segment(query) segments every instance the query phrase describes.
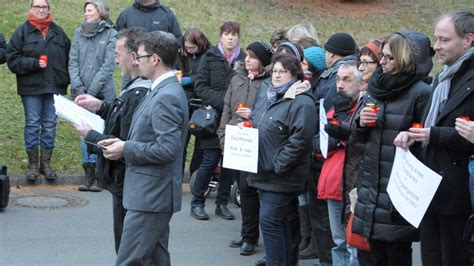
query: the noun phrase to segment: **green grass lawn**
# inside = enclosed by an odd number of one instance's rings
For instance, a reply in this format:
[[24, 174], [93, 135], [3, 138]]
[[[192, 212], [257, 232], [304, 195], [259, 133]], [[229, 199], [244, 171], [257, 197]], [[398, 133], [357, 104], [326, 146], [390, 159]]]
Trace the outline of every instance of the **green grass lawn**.
[[[333, 32], [344, 31], [352, 34], [360, 45], [378, 37], [403, 29], [417, 30], [432, 36], [432, 23], [435, 17], [446, 11], [455, 7], [464, 7], [474, 11], [474, 4], [472, 0], [450, 0], [388, 1], [378, 0], [355, 3], [338, 4], [337, 9], [327, 6], [335, 0], [306, 0], [288, 1], [266, 0], [190, 0], [172, 1], [160, 1], [166, 5], [170, 5], [175, 10], [183, 31], [193, 27], [201, 29], [214, 44], [218, 40], [219, 27], [224, 21], [233, 20], [241, 24], [242, 47], [255, 40], [268, 40], [272, 31], [278, 28], [286, 28], [299, 22], [310, 22], [318, 29], [322, 44]], [[26, 155], [24, 151], [23, 132], [24, 119], [21, 101], [16, 92], [16, 79], [3, 64], [0, 68], [1, 91], [0, 108], [1, 127], [0, 132], [0, 163], [8, 165], [10, 174], [21, 175], [26, 169]], [[65, 120], [59, 120], [53, 166], [62, 175], [82, 172], [80, 162], [79, 137]], [[50, 0], [55, 21], [72, 37], [74, 30], [83, 18], [83, 1], [75, 0]], [[28, 1], [16, 1], [0, 0], [0, 30], [8, 40], [16, 28], [25, 21], [28, 8]], [[133, 0], [109, 0], [111, 16], [114, 21], [120, 12], [131, 4]], [[118, 89], [122, 80], [116, 71], [115, 79]], [[441, 66], [435, 65], [435, 71], [439, 70]]]

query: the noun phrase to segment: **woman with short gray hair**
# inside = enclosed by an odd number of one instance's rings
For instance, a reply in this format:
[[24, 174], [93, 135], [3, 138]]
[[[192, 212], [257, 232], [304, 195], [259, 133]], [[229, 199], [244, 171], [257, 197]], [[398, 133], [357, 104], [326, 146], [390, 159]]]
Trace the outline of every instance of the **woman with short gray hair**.
[[[115, 91], [113, 77], [113, 73], [115, 69], [115, 46], [117, 33], [109, 19], [109, 8], [105, 1], [101, 0], [84, 1], [85, 18], [77, 29], [76, 29], [69, 56], [69, 71], [71, 80], [72, 96], [74, 98], [78, 95], [86, 93], [106, 102], [112, 102], [115, 97]], [[92, 191], [97, 192], [102, 190], [97, 186], [93, 185], [95, 180], [95, 173], [96, 155], [89, 153], [86, 145], [81, 137], [81, 142], [82, 162], [85, 174], [85, 178], [79, 188], [80, 191]]]

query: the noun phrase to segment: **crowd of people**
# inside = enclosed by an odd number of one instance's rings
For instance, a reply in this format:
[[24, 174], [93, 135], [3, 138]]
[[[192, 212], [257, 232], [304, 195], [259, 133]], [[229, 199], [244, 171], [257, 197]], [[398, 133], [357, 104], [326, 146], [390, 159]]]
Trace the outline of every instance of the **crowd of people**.
[[[109, 7], [104, 0], [84, 1], [84, 18], [71, 40], [53, 20], [50, 0], [30, 0], [27, 21], [18, 27], [7, 43], [0, 33], [0, 63], [6, 63], [17, 79], [17, 90], [23, 104], [25, 117], [24, 140], [28, 161], [27, 180], [34, 184], [42, 176], [51, 182], [59, 177], [50, 165], [56, 137], [56, 118], [53, 94], [66, 95], [69, 83], [71, 97], [76, 104], [102, 117], [105, 121], [105, 131], [97, 132], [85, 121], [73, 126], [80, 136], [84, 179], [78, 190], [96, 192], [106, 189], [113, 194], [113, 224], [117, 265], [171, 265], [168, 247], [169, 223], [173, 213], [181, 210], [182, 181], [186, 152], [191, 136], [188, 132], [189, 121], [196, 109], [213, 110], [218, 126], [209, 134], [195, 136], [190, 172], [195, 173], [190, 210], [191, 217], [201, 221], [211, 219], [205, 210], [206, 193], [211, 178], [219, 174], [215, 214], [228, 221], [236, 218], [227, 206], [232, 183], [237, 180], [240, 196], [242, 222], [240, 236], [230, 241], [229, 246], [239, 248], [240, 255], [253, 255], [261, 236], [266, 256], [256, 261], [256, 265], [298, 265], [300, 259], [319, 258], [321, 265], [412, 265], [412, 243], [420, 240], [423, 265], [472, 265], [474, 256], [474, 185], [474, 61], [474, 14], [466, 9], [455, 9], [437, 18], [434, 24], [434, 44], [425, 33], [406, 30], [378, 36], [359, 48], [353, 36], [344, 32], [333, 33], [324, 45], [320, 43], [316, 29], [311, 24], [303, 23], [274, 31], [268, 42], [259, 39], [241, 47], [239, 22], [227, 21], [219, 27], [219, 41], [213, 45], [201, 30], [193, 28], [182, 33], [175, 14], [156, 0], [137, 0], [120, 14], [115, 24], [109, 18]], [[422, 162], [443, 178], [419, 228], [412, 226], [394, 206], [387, 191], [397, 146], [408, 149]], [[226, 125], [258, 128], [258, 171], [254, 173], [219, 167], [225, 148]], [[123, 79], [123, 85], [117, 97], [113, 76], [115, 65], [119, 66]], [[430, 75], [435, 54], [444, 69], [433, 79]], [[321, 147], [321, 134], [328, 134], [327, 147]], [[320, 116], [325, 116], [329, 122], [320, 128]]]

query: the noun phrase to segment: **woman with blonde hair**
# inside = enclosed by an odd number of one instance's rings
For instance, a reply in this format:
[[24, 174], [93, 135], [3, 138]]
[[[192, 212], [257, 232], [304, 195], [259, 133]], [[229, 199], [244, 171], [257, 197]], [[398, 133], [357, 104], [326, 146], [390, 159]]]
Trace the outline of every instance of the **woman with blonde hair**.
[[[93, 0], [84, 2], [85, 19], [82, 21], [80, 26], [76, 29], [69, 56], [69, 71], [71, 80], [72, 96], [74, 98], [81, 94], [88, 94], [106, 102], [112, 102], [115, 97], [115, 90], [114, 86], [113, 73], [116, 67], [115, 62], [115, 46], [117, 33], [109, 19], [109, 8], [106, 2], [102, 0]], [[87, 147], [81, 136], [81, 141], [82, 163], [85, 174], [85, 178], [79, 187], [79, 191], [86, 191], [99, 192], [102, 190], [99, 185], [93, 184], [96, 180], [95, 171], [97, 156], [89, 152]]]

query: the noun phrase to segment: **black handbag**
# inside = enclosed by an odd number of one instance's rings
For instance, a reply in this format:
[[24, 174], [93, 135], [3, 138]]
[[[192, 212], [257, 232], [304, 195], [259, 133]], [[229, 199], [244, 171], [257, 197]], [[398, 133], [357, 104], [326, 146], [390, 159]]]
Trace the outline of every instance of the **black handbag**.
[[218, 112], [214, 109], [206, 109], [202, 107], [194, 111], [189, 121], [189, 126], [188, 128], [189, 132], [197, 137], [208, 137], [212, 135], [216, 132], [218, 125]]

